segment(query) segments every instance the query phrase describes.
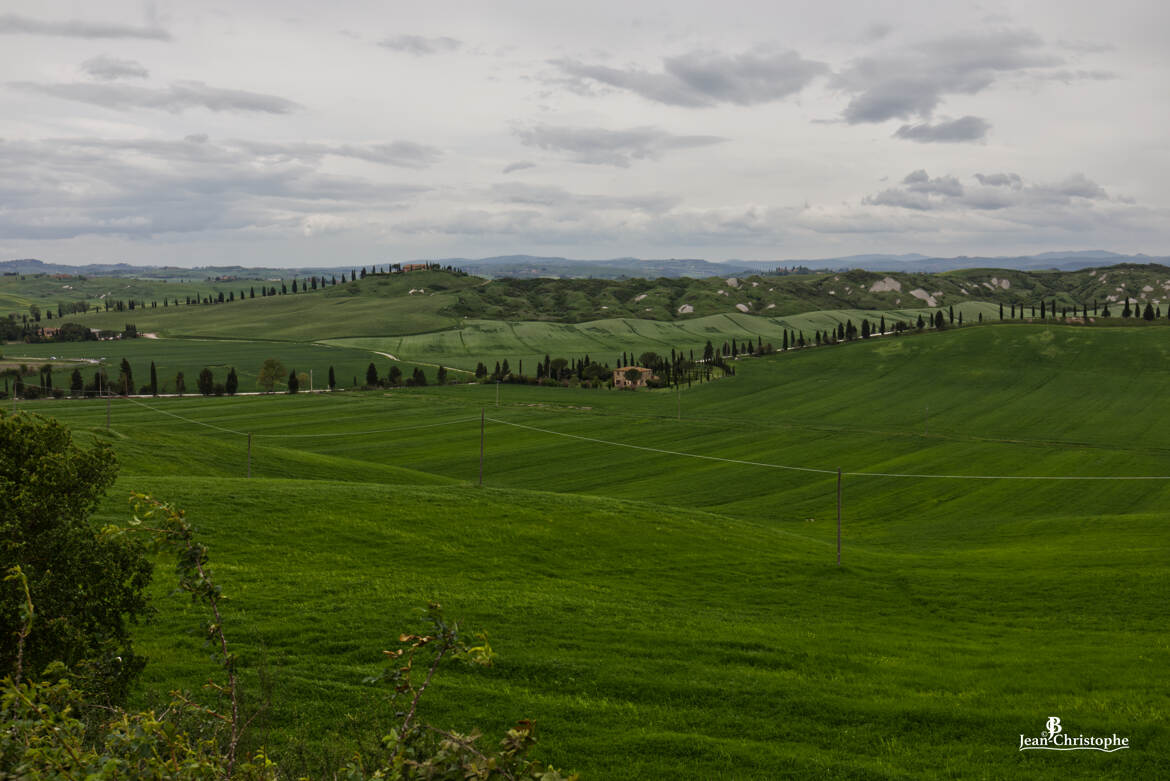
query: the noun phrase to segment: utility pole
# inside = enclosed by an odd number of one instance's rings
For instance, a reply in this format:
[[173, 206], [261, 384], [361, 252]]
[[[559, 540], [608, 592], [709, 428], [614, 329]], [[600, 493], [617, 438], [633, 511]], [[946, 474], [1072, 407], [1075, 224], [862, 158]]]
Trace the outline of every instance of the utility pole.
[[310, 393], [314, 392], [313, 391], [313, 371], [314, 370], [310, 369]]
[[837, 503], [837, 566], [840, 567], [841, 563], [841, 530], [842, 508], [842, 479], [841, 468], [837, 469], [837, 489], [836, 493]]
[[677, 419], [681, 421], [681, 385], [676, 378], [676, 390], [677, 412]]
[[107, 402], [106, 409], [106, 428], [108, 433], [110, 427], [110, 418], [111, 402], [110, 395], [108, 387], [106, 389], [106, 398]]
[[252, 432], [248, 432], [247, 469], [247, 478], [251, 479], [251, 474], [252, 452], [253, 436]]
[[485, 420], [486, 412], [481, 408], [481, 426], [480, 449], [479, 472], [479, 487], [482, 487], [483, 483], [484, 447], [485, 429]]
[[499, 400], [500, 382], [498, 379], [496, 382], [496, 407], [499, 408]]

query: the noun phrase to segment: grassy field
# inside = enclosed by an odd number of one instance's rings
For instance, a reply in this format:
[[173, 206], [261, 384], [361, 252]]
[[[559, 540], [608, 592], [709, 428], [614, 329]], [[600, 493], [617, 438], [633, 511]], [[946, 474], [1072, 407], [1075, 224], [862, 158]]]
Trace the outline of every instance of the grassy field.
[[107, 298], [147, 301], [146, 310], [68, 316], [91, 327], [120, 331], [126, 322], [167, 335], [295, 340], [416, 334], [457, 327], [466, 320], [527, 321], [583, 323], [614, 318], [687, 322], [714, 315], [744, 313], [763, 317], [784, 316], [820, 310], [857, 309], [877, 311], [929, 306], [946, 308], [974, 302], [1027, 306], [1029, 314], [1043, 302], [1075, 315], [1083, 309], [1109, 305], [1119, 316], [1125, 299], [1158, 307], [1160, 318], [1170, 313], [1163, 305], [1170, 296], [1170, 268], [1154, 264], [1127, 264], [1073, 272], [1030, 272], [978, 268], [939, 274], [848, 271], [795, 276], [608, 280], [501, 279], [490, 281], [455, 273], [425, 271], [391, 275], [377, 274], [310, 292], [240, 300], [216, 305], [152, 307], [149, 302], [211, 292], [240, 295], [260, 284], [254, 281], [165, 283], [153, 280], [0, 277], [0, 314], [6, 301], [17, 318], [33, 303], [54, 310], [58, 301]]
[[[90, 382], [95, 371], [103, 368], [113, 380], [117, 378], [122, 358], [130, 361], [136, 388], [148, 384], [150, 362], [155, 362], [161, 393], [174, 393], [176, 373], [183, 371], [188, 392], [196, 392], [195, 379], [204, 366], [212, 369], [217, 381], [223, 382], [231, 366], [237, 368], [241, 392], [256, 391], [258, 372], [265, 359], [276, 358], [289, 370], [312, 374], [314, 388], [327, 387], [329, 367], [333, 366], [339, 388], [350, 388], [364, 383], [368, 366], [373, 361], [380, 376], [384, 376], [394, 363], [409, 377], [416, 363], [394, 362], [369, 350], [322, 344], [287, 342], [188, 338], [148, 338], [125, 340], [7, 345], [0, 367], [26, 365], [37, 368], [45, 363], [54, 364], [53, 387], [68, 388], [72, 370], [79, 368], [86, 383]], [[423, 371], [433, 382], [435, 366], [423, 366]]]
[[[319, 775], [373, 742], [390, 719], [384, 693], [361, 684], [398, 632], [422, 629], [417, 610], [431, 598], [488, 635], [500, 656], [490, 670], [451, 669], [427, 698], [425, 717], [439, 725], [499, 731], [518, 718], [535, 718], [541, 733], [540, 757], [598, 778], [952, 777], [1129, 778], [1170, 774], [1165, 671], [1170, 660], [1164, 596], [1170, 582], [1169, 480], [1031, 480], [1040, 476], [1170, 476], [1170, 422], [1160, 408], [1170, 388], [1170, 358], [1161, 328], [1098, 329], [1014, 324], [883, 339], [738, 362], [736, 376], [673, 393], [504, 387], [467, 385], [386, 392], [114, 402], [107, 432], [105, 402], [20, 402], [72, 424], [80, 441], [109, 441], [123, 466], [118, 488], [99, 512], [102, 519], [125, 519], [124, 492], [144, 489], [186, 507], [211, 546], [216, 571], [234, 600], [230, 623], [256, 694], [271, 703], [251, 735], [297, 771]], [[160, 620], [142, 630], [141, 644], [153, 657], [142, 696], [179, 685], [195, 688], [209, 674], [193, 610], [170, 592], [164, 567], [156, 578]], [[1073, 734], [1130, 736], [1133, 748], [1122, 752], [1018, 752], [1020, 733], [1035, 737], [1052, 714]], [[844, 567], [835, 567], [835, 469], [844, 469]], [[481, 411], [487, 411], [485, 488], [477, 488]], [[252, 480], [245, 479], [248, 432], [253, 433]]]
[[[193, 298], [232, 293], [238, 296], [254, 288], [258, 291], [262, 281], [255, 279], [224, 281], [215, 281], [211, 279], [165, 280], [122, 277], [88, 276], [75, 276], [61, 277], [43, 274], [6, 275], [0, 276], [0, 313], [27, 313], [30, 306], [37, 305], [43, 311], [52, 311], [55, 318], [58, 304], [86, 301], [92, 306], [104, 307], [105, 299], [145, 301], [158, 301], [161, 308], [163, 298], [185, 301], [189, 295]], [[65, 319], [71, 319], [74, 315], [66, 315]], [[45, 325], [54, 324], [46, 320]]]
[[[936, 309], [890, 310], [824, 310], [780, 317], [765, 317], [735, 312], [673, 322], [621, 318], [574, 324], [539, 322], [466, 321], [457, 329], [395, 337], [374, 337], [322, 340], [327, 344], [387, 352], [399, 358], [473, 369], [478, 361], [492, 362], [507, 358], [514, 369], [524, 360], [530, 367], [546, 356], [576, 357], [587, 356], [616, 367], [623, 352], [636, 356], [650, 350], [667, 356], [672, 349], [695, 353], [700, 358], [708, 340], [718, 346], [729, 340], [771, 343], [779, 349], [785, 330], [803, 334], [811, 341], [816, 330], [827, 331], [852, 320], [856, 326], [866, 317], [877, 327], [883, 317], [891, 329], [896, 320], [914, 324], [919, 315], [933, 315]], [[972, 302], [955, 306], [956, 319], [961, 313], [966, 323], [976, 323], [981, 313], [988, 322], [997, 315], [997, 308], [991, 304]]]

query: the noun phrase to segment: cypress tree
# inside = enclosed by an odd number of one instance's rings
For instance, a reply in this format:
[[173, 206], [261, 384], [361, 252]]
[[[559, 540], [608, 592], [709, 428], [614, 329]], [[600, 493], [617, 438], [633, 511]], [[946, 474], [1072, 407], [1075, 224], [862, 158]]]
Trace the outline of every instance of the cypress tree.
[[366, 378], [366, 385], [370, 387], [375, 387], [378, 385], [379, 381], [377, 370], [375, 365], [372, 361], [367, 367]]
[[335, 389], [336, 383], [334, 367], [331, 365], [328, 371], [328, 385], [331, 391]]
[[231, 367], [227, 376], [225, 384], [225, 389], [228, 395], [233, 395], [237, 392], [239, 383], [238, 376], [234, 367]]
[[296, 374], [295, 369], [290, 371], [287, 383], [288, 391], [291, 395], [297, 393], [299, 389], [299, 381]]
[[124, 396], [134, 394], [134, 387], [131, 367], [127, 358], [123, 358], [120, 365], [120, 372], [118, 381], [119, 389], [119, 393]]
[[158, 386], [156, 366], [154, 361], [151, 361], [150, 368], [150, 387], [152, 396], [158, 396]]

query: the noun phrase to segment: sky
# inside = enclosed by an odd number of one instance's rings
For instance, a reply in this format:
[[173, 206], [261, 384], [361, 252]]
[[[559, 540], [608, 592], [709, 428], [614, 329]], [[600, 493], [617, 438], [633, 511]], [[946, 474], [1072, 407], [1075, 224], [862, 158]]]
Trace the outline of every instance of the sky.
[[876, 253], [988, 256], [1091, 249], [1170, 256], [1170, 46], [1170, 5], [1160, 0], [993, 2], [691, 2], [371, 2], [302, 0], [169, 3], [4, 0], [0, 5], [0, 259], [38, 258], [47, 262], [172, 265], [325, 266], [530, 253], [589, 259], [622, 257], [780, 260]]

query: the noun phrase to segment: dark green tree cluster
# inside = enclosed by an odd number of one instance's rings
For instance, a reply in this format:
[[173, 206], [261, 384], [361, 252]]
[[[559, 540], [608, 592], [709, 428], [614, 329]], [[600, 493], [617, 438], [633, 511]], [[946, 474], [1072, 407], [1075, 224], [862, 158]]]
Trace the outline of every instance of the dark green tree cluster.
[[117, 469], [113, 452], [102, 444], [86, 450], [75, 445], [68, 431], [57, 422], [33, 416], [0, 414], [0, 559], [9, 567], [19, 566], [36, 601], [32, 626], [35, 630], [22, 639], [17, 631], [27, 607], [24, 594], [8, 582], [0, 592], [0, 654], [0, 664], [8, 671], [19, 665], [31, 675], [39, 675], [51, 661], [63, 662], [78, 686], [101, 703], [121, 702], [145, 661], [132, 650], [129, 623], [149, 615], [145, 592], [152, 569], [140, 546], [125, 537], [103, 534], [88, 518], [115, 478]]

